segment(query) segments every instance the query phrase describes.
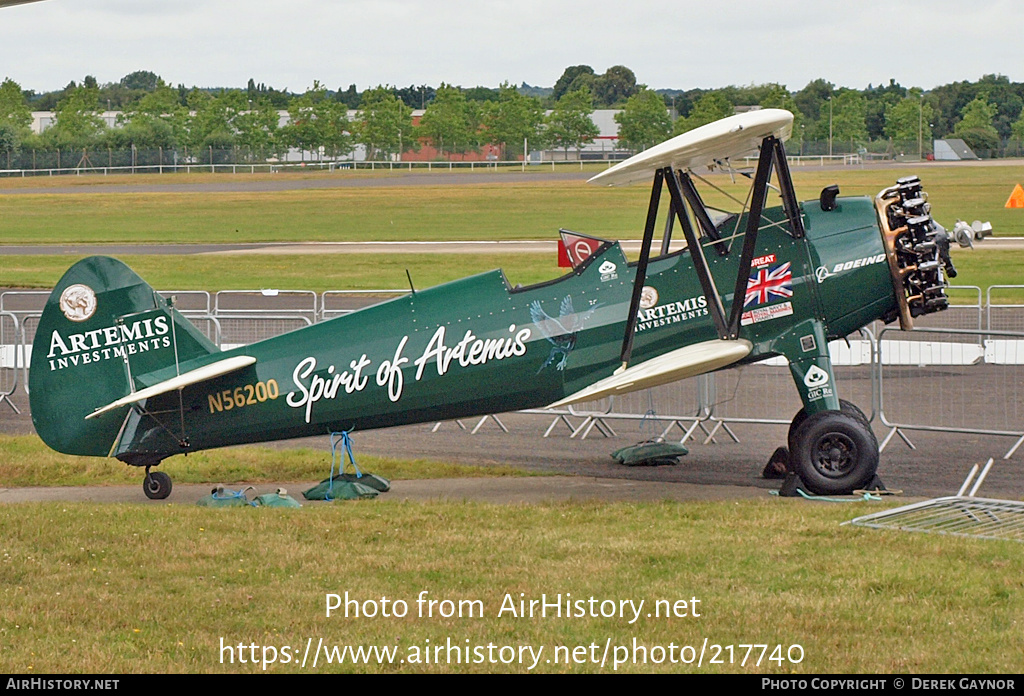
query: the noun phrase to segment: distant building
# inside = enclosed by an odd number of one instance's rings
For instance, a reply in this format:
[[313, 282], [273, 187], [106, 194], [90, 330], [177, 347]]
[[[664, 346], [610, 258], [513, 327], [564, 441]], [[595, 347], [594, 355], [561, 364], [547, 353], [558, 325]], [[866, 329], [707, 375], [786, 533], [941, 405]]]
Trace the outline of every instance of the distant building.
[[[500, 148], [489, 144], [483, 144], [478, 150], [461, 153], [443, 153], [426, 140], [422, 138], [418, 144], [418, 148], [414, 149], [409, 148], [402, 152], [400, 160], [404, 162], [426, 162], [433, 161], [474, 162], [497, 161], [501, 156]], [[426, 111], [422, 109], [415, 109], [412, 113], [413, 127], [418, 126], [421, 118]], [[350, 120], [356, 116], [358, 112], [354, 112]]]
[[[52, 111], [31, 111], [32, 121], [31, 128], [32, 132], [38, 135], [48, 128], [54, 125], [56, 121], [56, 113]], [[115, 127], [117, 124], [117, 119], [122, 112], [109, 110], [98, 113], [99, 117], [104, 121], [107, 127]]]
[[598, 136], [591, 142], [578, 151], [572, 147], [567, 152], [561, 148], [546, 150], [541, 153], [535, 151], [531, 152], [531, 162], [540, 159], [544, 161], [583, 160], [611, 160], [626, 159], [633, 152], [620, 148], [618, 135], [619, 125], [615, 120], [615, 115], [621, 112], [621, 109], [598, 109], [591, 113], [591, 119], [599, 130]]
[[[591, 118], [599, 130], [598, 136], [579, 150], [570, 147], [568, 152], [560, 148], [541, 151], [531, 148], [530, 161], [597, 160], [617, 160], [627, 158], [632, 152], [619, 147], [618, 124], [613, 117], [622, 110], [616, 109], [600, 109], [592, 112]], [[429, 143], [420, 141], [417, 148], [407, 147], [396, 160], [411, 162], [421, 162], [442, 160], [472, 162], [495, 161], [501, 156], [500, 147], [484, 144], [476, 151], [464, 153], [441, 153]], [[56, 113], [52, 111], [34, 111], [32, 115], [31, 130], [38, 135], [56, 123]], [[322, 159], [322, 153], [300, 152], [293, 149], [283, 155], [280, 160], [289, 162]], [[122, 111], [103, 111], [98, 114], [109, 128], [117, 127]], [[364, 161], [366, 156], [365, 146], [357, 145], [351, 154], [340, 159]], [[278, 127], [283, 127], [291, 121], [287, 110], [278, 110]], [[425, 111], [417, 108], [412, 114], [413, 124], [418, 124]], [[358, 110], [349, 110], [347, 116], [350, 122], [358, 118]]]
[[934, 159], [940, 161], [976, 160], [980, 159], [962, 139], [938, 139], [934, 141]]

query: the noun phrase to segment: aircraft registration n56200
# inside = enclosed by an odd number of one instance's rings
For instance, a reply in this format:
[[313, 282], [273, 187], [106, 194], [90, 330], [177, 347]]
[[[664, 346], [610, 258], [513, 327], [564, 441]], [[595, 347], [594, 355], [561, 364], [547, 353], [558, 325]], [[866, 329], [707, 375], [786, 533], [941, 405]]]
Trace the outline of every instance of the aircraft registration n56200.
[[[617, 242], [589, 237], [593, 243], [574, 245], [571, 273], [530, 287], [511, 287], [500, 269], [420, 291], [263, 341], [223, 352], [128, 267], [109, 257], [89, 257], [72, 266], [54, 288], [37, 329], [30, 374], [32, 418], [46, 444], [64, 453], [112, 457], [147, 470], [143, 489], [153, 499], [170, 494], [171, 478], [151, 469], [170, 456], [223, 446], [423, 422], [592, 400], [776, 356], [786, 357], [803, 405], [791, 424], [789, 466], [813, 493], [843, 493], [870, 484], [878, 466], [878, 443], [861, 411], [839, 397], [826, 344], [879, 319], [911, 328], [914, 317], [946, 308], [945, 275], [954, 275], [946, 231], [933, 221], [919, 179], [908, 176], [872, 198], [839, 196], [837, 187], [825, 188], [818, 200], [800, 204], [792, 185], [783, 143], [792, 131], [791, 113], [769, 108], [735, 116], [690, 131], [612, 167], [590, 181], [612, 186], [653, 179], [639, 261], [628, 262]], [[700, 190], [710, 184], [695, 170], [752, 152], [760, 152], [746, 203], [730, 214], [704, 204]], [[661, 208], [668, 210], [660, 252], [651, 250]], [[683, 249], [669, 252], [676, 227], [686, 242]], [[768, 205], [771, 191], [778, 192], [778, 204]]]

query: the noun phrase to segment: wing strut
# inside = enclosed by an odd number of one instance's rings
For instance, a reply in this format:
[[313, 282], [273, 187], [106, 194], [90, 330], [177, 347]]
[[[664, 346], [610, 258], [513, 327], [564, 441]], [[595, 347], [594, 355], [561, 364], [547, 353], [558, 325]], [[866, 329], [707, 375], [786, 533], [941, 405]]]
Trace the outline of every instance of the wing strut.
[[[695, 217], [705, 236], [716, 243], [714, 245], [720, 257], [728, 254], [728, 247], [725, 242], [721, 242], [721, 235], [713, 222], [699, 193], [688, 172], [680, 170], [678, 174], [677, 186], [693, 211]], [[685, 215], [684, 209], [680, 208], [680, 219]]]
[[801, 214], [785, 152], [783, 141], [775, 137], [765, 138], [766, 143], [771, 139], [775, 168], [777, 175], [784, 209], [791, 224], [791, 232], [793, 237], [799, 239], [805, 237], [805, 231]]
[[729, 250], [710, 217], [688, 173], [669, 166], [656, 169], [641, 249], [621, 353], [622, 369], [628, 368], [640, 299], [645, 281], [662, 188], [667, 183], [670, 196], [670, 210], [663, 234], [661, 253], [666, 255], [671, 239], [674, 220], [678, 218], [702, 291], [708, 302], [708, 308], [720, 340], [735, 340], [739, 338], [743, 308], [752, 262], [756, 249], [757, 237], [773, 171], [777, 172], [785, 211], [790, 223], [792, 237], [802, 238], [805, 232], [782, 141], [771, 134], [762, 140], [757, 170], [754, 175], [743, 245], [738, 265], [730, 313], [726, 316], [723, 303], [696, 232], [687, 213], [688, 203], [704, 236], [709, 239], [720, 255], [728, 254]]
[[671, 213], [667, 217], [663, 234], [661, 249], [661, 255], [668, 255], [670, 252], [670, 248], [675, 218]]
[[[681, 224], [695, 270], [708, 303], [708, 308], [720, 338], [727, 338], [725, 314], [721, 299], [707, 263], [703, 248], [696, 236], [694, 229], [689, 224]], [[667, 180], [672, 204], [672, 213], [682, 220], [686, 219], [686, 212], [683, 189], [681, 185], [681, 179], [672, 168], [666, 168], [664, 172]], [[707, 230], [706, 225], [711, 223], [703, 206], [694, 206], [694, 211], [700, 221], [702, 216], [708, 218], [707, 222], [701, 221], [702, 226]], [[683, 187], [687, 181], [692, 186], [688, 176], [684, 175]]]
[[671, 173], [671, 168], [656, 170], [651, 195], [640, 256], [637, 267], [626, 326], [621, 354], [622, 368], [627, 367], [631, 355], [634, 333], [641, 296], [644, 284], [656, 222], [665, 172]]
[[758, 229], [766, 198], [776, 152], [773, 141], [778, 142], [774, 137], [768, 136], [762, 143], [757, 171], [756, 169], [747, 220], [747, 226], [736, 279], [727, 335], [731, 339], [738, 338], [742, 314], [750, 273], [750, 269], [755, 250]]

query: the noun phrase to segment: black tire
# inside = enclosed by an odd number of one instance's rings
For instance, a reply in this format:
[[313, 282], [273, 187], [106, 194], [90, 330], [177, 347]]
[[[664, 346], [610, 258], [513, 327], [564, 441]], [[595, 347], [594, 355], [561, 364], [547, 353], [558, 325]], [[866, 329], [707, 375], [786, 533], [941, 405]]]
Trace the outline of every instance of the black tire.
[[151, 472], [146, 475], [143, 484], [144, 491], [147, 498], [157, 500], [165, 499], [170, 495], [172, 488], [172, 480], [168, 474], [161, 472]]
[[[865, 413], [856, 405], [850, 401], [841, 399], [839, 400], [841, 412], [846, 413], [855, 417], [868, 426], [870, 432], [870, 423]], [[787, 439], [787, 444], [791, 453], [794, 449], [794, 434], [799, 426], [806, 420], [807, 414], [805, 409], [801, 408], [794, 417], [789, 428]]]
[[799, 426], [793, 435], [794, 447], [791, 451], [790, 467], [801, 477], [809, 492], [820, 495], [843, 495], [867, 486], [875, 476], [879, 460], [878, 443], [868, 424], [850, 413], [825, 411], [808, 416]]
[[839, 401], [841, 411], [857, 418], [862, 422], [869, 425], [869, 420], [867, 416], [857, 405], [850, 401], [841, 399]]

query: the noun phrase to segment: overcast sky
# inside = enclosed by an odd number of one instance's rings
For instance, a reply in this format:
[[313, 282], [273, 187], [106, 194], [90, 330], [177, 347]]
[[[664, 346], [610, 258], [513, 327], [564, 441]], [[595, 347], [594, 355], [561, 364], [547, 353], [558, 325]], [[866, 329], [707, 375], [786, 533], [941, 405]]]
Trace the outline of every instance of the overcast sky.
[[930, 87], [995, 73], [1024, 82], [1024, 34], [1021, 4], [1007, 0], [868, 0], [844, 3], [815, 0], [633, 0], [202, 0], [46, 0], [0, 9], [0, 78], [11, 77], [27, 90], [51, 91], [91, 74], [101, 83], [114, 82], [134, 70], [152, 70], [172, 85], [244, 87], [250, 77], [274, 87], [302, 92], [318, 80], [330, 89], [356, 84], [360, 90], [380, 84], [494, 86], [504, 81], [551, 87], [567, 65], [588, 64], [599, 73], [618, 63], [633, 69], [639, 81], [655, 88], [704, 88], [778, 82], [795, 91], [820, 76], [838, 85], [861, 89], [894, 78], [904, 86]]

